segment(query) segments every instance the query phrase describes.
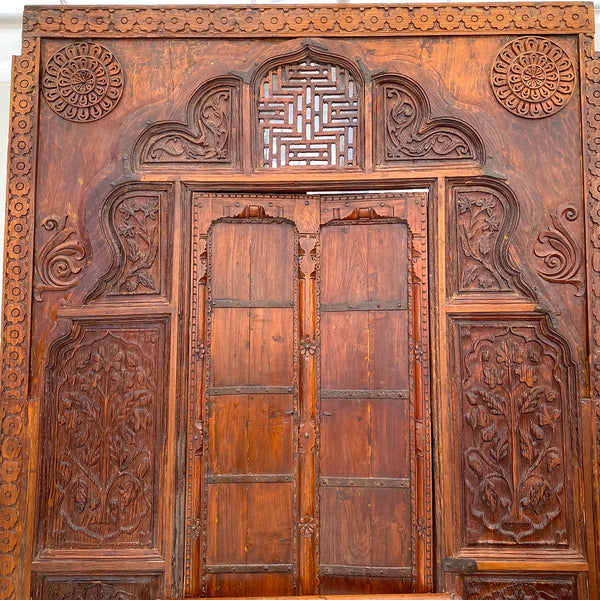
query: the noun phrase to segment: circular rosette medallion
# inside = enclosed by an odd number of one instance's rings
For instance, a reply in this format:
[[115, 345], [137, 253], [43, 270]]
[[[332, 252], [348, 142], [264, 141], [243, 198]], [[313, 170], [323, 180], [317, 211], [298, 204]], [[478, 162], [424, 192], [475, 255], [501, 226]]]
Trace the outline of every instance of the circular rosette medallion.
[[560, 46], [545, 38], [528, 36], [516, 39], [505, 45], [498, 54], [492, 66], [491, 82], [494, 93], [499, 103], [515, 115], [527, 118], [542, 118], [552, 115], [562, 109], [570, 99], [573, 93], [575, 82], [575, 74], [572, 62], [567, 54]]
[[77, 122], [95, 121], [105, 116], [116, 106], [122, 94], [123, 88], [123, 75], [119, 62], [107, 48], [99, 44], [87, 42], [78, 42], [64, 47], [58, 51], [49, 59], [45, 69], [42, 84], [44, 95], [51, 109], [64, 119]]

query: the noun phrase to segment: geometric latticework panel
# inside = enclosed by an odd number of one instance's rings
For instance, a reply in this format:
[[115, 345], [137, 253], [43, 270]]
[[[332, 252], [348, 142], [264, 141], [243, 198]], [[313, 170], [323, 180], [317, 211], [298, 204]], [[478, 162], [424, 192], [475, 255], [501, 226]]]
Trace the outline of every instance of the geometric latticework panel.
[[259, 138], [262, 148], [260, 163], [262, 167], [271, 168], [286, 166], [337, 166], [344, 167], [357, 165], [356, 148], [360, 86], [348, 69], [338, 65], [321, 63], [306, 57], [301, 61], [291, 64], [280, 65], [268, 71], [260, 81], [258, 93], [258, 108]]

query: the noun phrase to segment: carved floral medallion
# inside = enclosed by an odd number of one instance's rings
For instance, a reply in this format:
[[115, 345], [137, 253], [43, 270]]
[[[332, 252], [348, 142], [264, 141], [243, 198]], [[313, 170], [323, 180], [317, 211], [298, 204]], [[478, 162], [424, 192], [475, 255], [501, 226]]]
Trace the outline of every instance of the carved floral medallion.
[[64, 119], [77, 122], [85, 122], [98, 120], [113, 110], [122, 95], [123, 87], [123, 74], [118, 60], [107, 48], [95, 43], [79, 42], [63, 47], [49, 59], [44, 72], [42, 83], [44, 95], [51, 109]]
[[575, 74], [573, 64], [566, 52], [559, 46], [550, 40], [539, 37], [528, 36], [519, 38], [508, 43], [499, 52], [492, 67], [491, 82], [494, 93], [499, 103], [510, 112], [518, 116], [535, 119], [549, 116], [561, 110], [569, 101], [573, 93], [575, 81]]

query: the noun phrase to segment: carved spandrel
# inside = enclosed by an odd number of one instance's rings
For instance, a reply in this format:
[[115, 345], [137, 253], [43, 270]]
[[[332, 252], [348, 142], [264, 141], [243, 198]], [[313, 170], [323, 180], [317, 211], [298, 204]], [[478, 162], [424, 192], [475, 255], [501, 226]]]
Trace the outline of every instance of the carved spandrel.
[[141, 167], [164, 167], [180, 165], [223, 165], [236, 166], [239, 154], [238, 141], [239, 86], [237, 81], [228, 79], [215, 81], [205, 85], [193, 96], [188, 107], [188, 123], [166, 122], [154, 124], [142, 134], [134, 152], [137, 164]]
[[108, 327], [77, 326], [66, 343], [52, 347], [48, 373], [48, 395], [45, 402], [47, 419], [46, 441], [53, 440], [54, 460], [48, 478], [50, 532], [45, 545], [51, 547], [153, 547], [155, 543], [154, 511], [158, 501], [156, 460], [162, 437], [161, 408], [162, 326]]
[[377, 83], [375, 88], [376, 102], [382, 109], [375, 111], [376, 129], [378, 133], [377, 146], [380, 164], [393, 163], [445, 162], [452, 161], [476, 163], [481, 162], [483, 154], [483, 145], [476, 132], [469, 126], [456, 119], [448, 118], [431, 118], [429, 103], [424, 93], [416, 83], [401, 77], [389, 77]]
[[511, 240], [519, 217], [519, 209], [516, 198], [509, 190], [496, 183], [488, 185], [454, 185], [451, 194], [453, 222], [451, 234], [454, 242], [448, 246], [450, 264], [454, 266], [449, 271], [449, 288], [457, 295], [488, 294], [522, 294], [531, 298], [535, 296], [531, 287], [525, 280], [513, 256]]
[[495, 322], [463, 321], [455, 325], [457, 358], [459, 362], [461, 419], [460, 434], [464, 476], [463, 507], [465, 518], [464, 540], [468, 545], [495, 544], [542, 544], [546, 546], [563, 546], [570, 541], [570, 521], [566, 509], [566, 497], [571, 496], [570, 481], [566, 472], [570, 461], [566, 452], [572, 379], [564, 343], [547, 329], [541, 318], [533, 319]]

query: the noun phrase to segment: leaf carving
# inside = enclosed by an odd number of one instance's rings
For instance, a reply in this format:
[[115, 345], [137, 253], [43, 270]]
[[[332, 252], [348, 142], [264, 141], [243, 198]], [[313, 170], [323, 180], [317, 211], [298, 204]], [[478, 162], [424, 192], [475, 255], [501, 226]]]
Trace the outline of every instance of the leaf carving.
[[529, 433], [525, 431], [521, 428], [519, 428], [519, 438], [520, 450], [521, 454], [524, 458], [532, 463], [536, 456], [535, 449], [534, 441], [532, 437]]
[[502, 398], [495, 394], [481, 388], [474, 388], [467, 391], [466, 396], [471, 404], [477, 404], [482, 403], [486, 405], [491, 414], [496, 415], [506, 415], [506, 403]]
[[491, 449], [490, 451], [492, 456], [498, 463], [502, 461], [507, 456], [508, 452], [508, 439], [507, 432], [504, 428], [493, 440], [491, 445]]

